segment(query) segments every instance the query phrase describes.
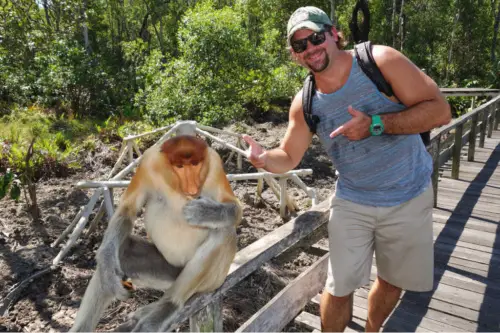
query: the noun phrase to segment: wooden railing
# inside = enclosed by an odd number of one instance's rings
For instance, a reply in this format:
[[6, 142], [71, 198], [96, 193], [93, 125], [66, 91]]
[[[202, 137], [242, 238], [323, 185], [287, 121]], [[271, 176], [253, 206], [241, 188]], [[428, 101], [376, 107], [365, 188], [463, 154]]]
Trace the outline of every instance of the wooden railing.
[[[452, 157], [452, 179], [458, 179], [460, 167], [460, 154], [464, 144], [468, 142], [469, 146], [468, 153], [468, 161], [474, 161], [474, 157], [477, 137], [479, 134], [479, 147], [483, 148], [486, 136], [491, 137], [493, 129], [498, 129], [498, 125], [500, 121], [500, 95], [499, 95], [488, 102], [452, 121], [451, 123], [436, 130], [431, 133], [431, 139], [427, 148], [433, 159], [433, 172], [432, 179], [434, 191], [434, 205], [436, 208], [438, 189], [439, 169], [443, 165]], [[453, 140], [451, 143], [450, 138]]]

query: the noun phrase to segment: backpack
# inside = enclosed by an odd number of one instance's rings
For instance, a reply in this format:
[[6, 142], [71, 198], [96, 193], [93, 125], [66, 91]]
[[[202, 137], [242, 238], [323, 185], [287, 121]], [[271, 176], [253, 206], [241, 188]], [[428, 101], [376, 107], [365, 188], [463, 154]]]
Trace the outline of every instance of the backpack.
[[[378, 90], [389, 96], [395, 95], [389, 83], [384, 78], [373, 58], [371, 50], [372, 45], [370, 41], [361, 43], [354, 45], [354, 50], [357, 61], [363, 71], [368, 77], [377, 87]], [[305, 120], [309, 127], [311, 132], [315, 134], [317, 126], [319, 122], [319, 116], [313, 115], [311, 110], [313, 94], [315, 93], [315, 87], [314, 76], [309, 72], [304, 82], [302, 100], [303, 111]], [[430, 131], [420, 133], [420, 134], [425, 146], [429, 145], [430, 141]]]

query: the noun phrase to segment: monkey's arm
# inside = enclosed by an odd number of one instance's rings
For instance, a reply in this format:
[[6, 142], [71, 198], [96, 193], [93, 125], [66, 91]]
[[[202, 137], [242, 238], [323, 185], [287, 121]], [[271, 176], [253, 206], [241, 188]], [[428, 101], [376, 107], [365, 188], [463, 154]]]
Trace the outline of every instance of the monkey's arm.
[[241, 216], [241, 209], [237, 201], [223, 202], [219, 202], [207, 197], [202, 197], [190, 201], [183, 207], [183, 212], [187, 222], [191, 225], [215, 229], [233, 227], [237, 225]]
[[110, 290], [118, 299], [125, 299], [129, 296], [129, 292], [125, 289], [122, 280], [125, 275], [120, 265], [120, 252], [123, 244], [132, 231], [137, 212], [141, 209], [144, 203], [146, 195], [144, 174], [139, 167], [121, 201], [119, 206], [110, 221], [104, 235], [102, 243], [97, 252], [96, 259], [102, 283], [107, 285], [104, 289]]

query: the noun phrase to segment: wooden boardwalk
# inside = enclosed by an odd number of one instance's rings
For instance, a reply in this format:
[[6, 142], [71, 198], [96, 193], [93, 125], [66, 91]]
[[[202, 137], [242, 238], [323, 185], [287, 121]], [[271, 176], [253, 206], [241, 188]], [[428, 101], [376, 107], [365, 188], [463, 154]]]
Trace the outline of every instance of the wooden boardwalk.
[[[418, 331], [450, 332], [473, 331], [500, 331], [500, 140], [500, 131], [494, 130], [490, 138], [486, 138], [483, 149], [476, 145], [473, 163], [467, 160], [468, 146], [462, 147], [459, 178], [454, 180], [451, 176], [452, 161], [445, 163], [440, 169], [439, 188], [436, 208], [434, 210], [435, 267], [434, 274], [435, 283], [433, 291], [425, 293], [404, 292], [394, 311], [385, 323], [383, 331], [413, 332]], [[355, 291], [353, 318], [346, 331], [363, 331], [367, 314], [367, 298], [369, 287]], [[303, 312], [294, 320], [308, 330], [320, 330], [319, 318], [308, 312]], [[372, 270], [372, 282], [376, 275], [376, 266]], [[317, 304], [317, 297], [312, 301]]]

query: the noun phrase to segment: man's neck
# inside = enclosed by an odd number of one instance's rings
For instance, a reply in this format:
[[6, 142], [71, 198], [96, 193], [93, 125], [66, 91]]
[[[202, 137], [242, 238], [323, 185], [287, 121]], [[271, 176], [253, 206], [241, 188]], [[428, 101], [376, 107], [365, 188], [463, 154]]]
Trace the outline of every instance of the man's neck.
[[339, 50], [334, 59], [332, 59], [328, 67], [323, 71], [319, 73], [314, 73], [316, 89], [322, 93], [332, 93], [338, 90], [346, 83], [349, 76], [352, 65], [352, 54], [346, 51]]

